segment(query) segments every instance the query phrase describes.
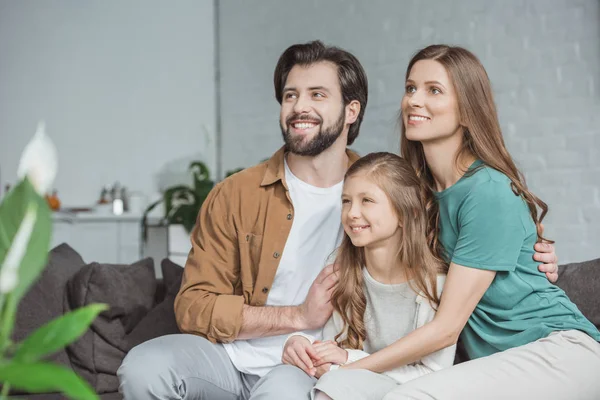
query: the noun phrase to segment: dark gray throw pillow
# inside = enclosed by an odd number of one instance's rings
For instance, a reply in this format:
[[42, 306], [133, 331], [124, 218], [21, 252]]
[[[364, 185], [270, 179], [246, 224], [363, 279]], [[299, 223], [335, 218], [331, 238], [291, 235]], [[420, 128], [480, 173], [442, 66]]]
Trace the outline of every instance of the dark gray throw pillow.
[[600, 329], [600, 297], [598, 293], [600, 290], [600, 258], [578, 263], [573, 263], [559, 266], [559, 278], [556, 284], [565, 291], [568, 296], [578, 307], [585, 317], [589, 319], [594, 325]]
[[170, 334], [175, 334], [180, 333], [176, 321], [174, 311], [174, 301], [180, 286], [183, 273], [183, 268], [168, 259], [164, 259], [161, 263], [161, 268], [163, 277], [163, 281], [166, 288], [166, 292], [164, 300], [157, 305], [149, 312], [146, 315], [125, 339], [125, 347], [127, 351], [140, 344], [154, 338]]
[[170, 259], [166, 258], [161, 261], [161, 268], [163, 279], [166, 289], [167, 294], [172, 294], [176, 295], [180, 289], [184, 268], [178, 264], [174, 263]]
[[[14, 341], [21, 341], [38, 328], [63, 314], [63, 297], [68, 280], [74, 275], [86, 264], [78, 253], [68, 245], [63, 243], [50, 251], [47, 265], [41, 275], [21, 301], [18, 307], [13, 335]], [[63, 349], [48, 359], [70, 367], [70, 362], [66, 352]]]
[[68, 347], [68, 353], [74, 370], [89, 382], [98, 393], [118, 391], [118, 381], [116, 372], [126, 353], [125, 337], [152, 308], [156, 282], [153, 261], [150, 257], [130, 265], [106, 264], [93, 263], [85, 266], [68, 281], [65, 299], [65, 310], [73, 310], [94, 303], [106, 303], [111, 308], [99, 315], [90, 328], [79, 340]]

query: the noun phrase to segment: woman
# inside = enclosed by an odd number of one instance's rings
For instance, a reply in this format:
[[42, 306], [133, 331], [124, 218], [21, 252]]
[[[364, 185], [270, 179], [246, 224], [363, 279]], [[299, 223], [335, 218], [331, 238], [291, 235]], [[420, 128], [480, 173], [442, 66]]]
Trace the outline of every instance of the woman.
[[455, 343], [460, 335], [471, 361], [416, 379], [391, 391], [384, 399], [546, 398], [559, 399], [592, 399], [600, 397], [600, 380], [596, 378], [600, 367], [600, 333], [581, 313], [562, 290], [547, 281], [532, 259], [532, 246], [542, 239], [540, 225], [548, 207], [530, 192], [504, 145], [488, 76], [478, 59], [466, 49], [435, 44], [419, 51], [407, 66], [406, 91], [402, 101], [402, 155], [412, 163], [420, 178], [436, 192], [439, 208], [440, 239], [450, 266], [440, 306], [433, 321], [416, 330], [389, 346], [386, 352], [378, 352], [330, 373], [340, 373], [345, 369], [366, 369], [379, 372], [407, 364]]

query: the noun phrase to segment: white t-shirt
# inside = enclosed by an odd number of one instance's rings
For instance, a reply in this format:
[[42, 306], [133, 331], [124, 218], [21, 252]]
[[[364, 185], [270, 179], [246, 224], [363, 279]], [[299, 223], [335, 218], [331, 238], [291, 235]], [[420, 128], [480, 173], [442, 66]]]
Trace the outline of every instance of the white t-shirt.
[[[285, 161], [285, 176], [294, 210], [294, 218], [289, 236], [286, 242], [274, 280], [266, 302], [266, 306], [290, 306], [302, 304], [306, 298], [309, 288], [319, 273], [324, 267], [328, 258], [339, 245], [343, 234], [341, 223], [341, 197], [343, 186], [343, 181], [331, 187], [325, 188], [314, 187], [295, 177]], [[263, 376], [273, 368], [281, 363], [283, 345], [289, 334], [246, 340], [237, 340], [224, 346], [232, 362], [240, 372], [254, 375]], [[322, 329], [305, 332], [319, 338]]]

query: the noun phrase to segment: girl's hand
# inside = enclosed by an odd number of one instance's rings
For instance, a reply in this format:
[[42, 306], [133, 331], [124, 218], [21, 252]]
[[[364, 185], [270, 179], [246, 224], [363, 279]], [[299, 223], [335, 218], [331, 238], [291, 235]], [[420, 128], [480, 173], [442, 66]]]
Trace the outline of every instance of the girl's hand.
[[326, 373], [329, 372], [332, 364], [330, 363], [324, 363], [326, 364], [322, 364], [316, 368], [316, 371], [314, 376], [318, 379]]
[[335, 341], [327, 341], [323, 342], [319, 341], [315, 341], [313, 344], [314, 349], [318, 357], [318, 360], [314, 360], [314, 365], [317, 367], [327, 363], [341, 365], [347, 362], [348, 356], [348, 352], [345, 350], [339, 347]]
[[315, 376], [316, 370], [313, 360], [317, 361], [319, 358], [313, 346], [307, 338], [298, 335], [290, 338], [287, 342], [284, 348], [282, 358], [283, 363], [295, 366], [301, 369], [310, 376]]

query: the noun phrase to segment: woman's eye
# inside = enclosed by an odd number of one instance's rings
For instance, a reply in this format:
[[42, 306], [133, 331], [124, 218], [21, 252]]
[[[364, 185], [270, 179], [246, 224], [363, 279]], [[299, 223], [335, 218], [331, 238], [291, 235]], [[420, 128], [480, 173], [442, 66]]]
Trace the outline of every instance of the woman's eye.
[[326, 97], [321, 93], [316, 93], [315, 92], [314, 97], [322, 98]]
[[347, 204], [351, 202], [347, 199], [342, 199], [342, 204]]
[[413, 85], [407, 85], [405, 89], [407, 93], [412, 93], [416, 92], [416, 87]]
[[434, 87], [432, 88], [431, 89], [431, 93], [434, 94], [440, 94], [442, 93], [441, 90], [437, 89], [439, 88]]
[[294, 98], [297, 96], [293, 93], [288, 93], [285, 95], [285, 99], [289, 99]]
[[371, 199], [365, 198], [361, 201], [363, 201], [363, 203], [368, 203], [372, 202]]

